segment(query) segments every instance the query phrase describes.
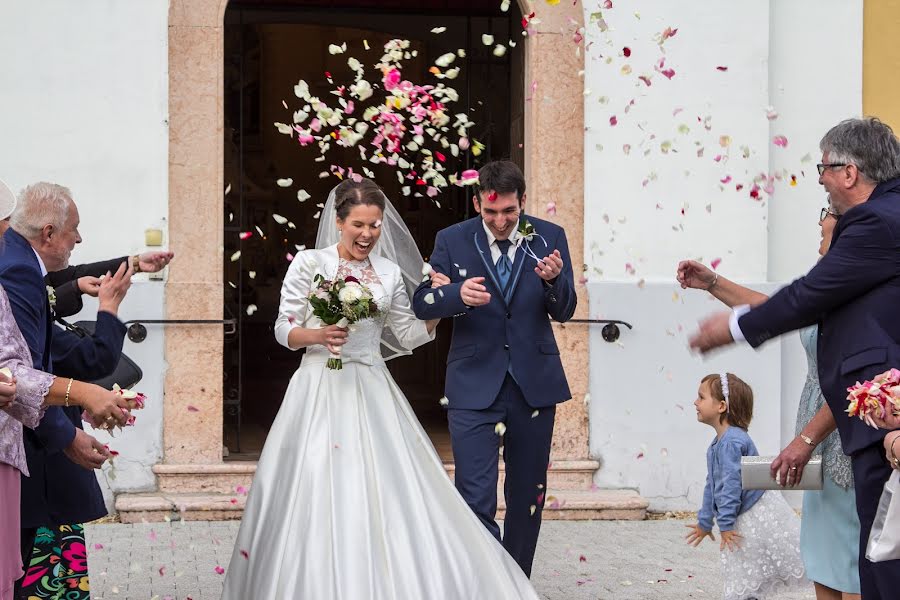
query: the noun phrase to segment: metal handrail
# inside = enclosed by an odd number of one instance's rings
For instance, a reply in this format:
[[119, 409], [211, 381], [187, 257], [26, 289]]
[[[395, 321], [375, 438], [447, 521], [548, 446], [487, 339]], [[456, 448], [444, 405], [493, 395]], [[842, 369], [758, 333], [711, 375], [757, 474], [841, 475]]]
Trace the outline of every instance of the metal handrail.
[[568, 323], [599, 324], [604, 324], [601, 334], [603, 338], [606, 342], [613, 343], [619, 340], [621, 332], [618, 326], [622, 325], [626, 326], [630, 331], [634, 327], [629, 323], [624, 321], [618, 320], [592, 319], [571, 319], [565, 322]]
[[198, 319], [132, 319], [124, 323], [128, 328], [127, 333], [129, 340], [135, 343], [139, 343], [145, 340], [147, 336], [147, 330], [144, 324], [165, 324], [163, 325], [175, 324], [179, 325], [184, 324], [210, 325], [215, 324], [222, 324], [227, 326], [225, 334], [230, 335], [235, 333], [237, 320], [233, 318], [229, 319], [214, 320]]

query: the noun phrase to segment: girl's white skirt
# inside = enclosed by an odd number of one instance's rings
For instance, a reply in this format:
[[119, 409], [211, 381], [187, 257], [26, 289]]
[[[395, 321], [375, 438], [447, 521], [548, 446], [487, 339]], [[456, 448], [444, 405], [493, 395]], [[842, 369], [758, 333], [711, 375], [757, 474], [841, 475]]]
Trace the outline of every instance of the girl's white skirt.
[[725, 584], [724, 600], [745, 600], [752, 598], [763, 600], [773, 593], [808, 586], [799, 547], [800, 519], [778, 491], [766, 491], [751, 509], [737, 517], [735, 530], [740, 536], [740, 549], [733, 551], [725, 550], [720, 553]]

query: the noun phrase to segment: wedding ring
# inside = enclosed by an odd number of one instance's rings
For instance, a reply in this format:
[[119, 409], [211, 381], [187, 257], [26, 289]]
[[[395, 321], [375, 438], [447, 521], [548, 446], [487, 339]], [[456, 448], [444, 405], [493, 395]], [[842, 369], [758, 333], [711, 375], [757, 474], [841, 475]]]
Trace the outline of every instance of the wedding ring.
[[795, 466], [793, 466], [791, 467], [790, 468], [791, 471], [796, 471], [797, 469], [797, 467]]

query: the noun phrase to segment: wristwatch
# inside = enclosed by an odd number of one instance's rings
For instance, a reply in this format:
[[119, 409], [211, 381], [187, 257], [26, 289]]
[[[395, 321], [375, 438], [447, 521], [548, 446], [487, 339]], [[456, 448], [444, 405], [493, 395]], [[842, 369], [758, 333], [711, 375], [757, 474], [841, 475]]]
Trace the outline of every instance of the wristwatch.
[[131, 258], [131, 266], [134, 273], [141, 273], [140, 263], [140, 259], [139, 255], [133, 255]]
[[815, 447], [816, 445], [810, 437], [805, 435], [801, 433], [799, 436], [802, 441], [808, 445], [812, 447]]

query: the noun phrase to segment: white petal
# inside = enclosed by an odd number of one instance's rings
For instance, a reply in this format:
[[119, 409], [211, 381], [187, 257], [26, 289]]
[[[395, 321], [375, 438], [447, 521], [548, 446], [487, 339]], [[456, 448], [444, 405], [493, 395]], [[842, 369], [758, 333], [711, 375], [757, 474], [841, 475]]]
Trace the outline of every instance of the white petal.
[[300, 202], [304, 202], [310, 198], [311, 198], [311, 196], [306, 190], [302, 189], [297, 191], [297, 197]]
[[501, 57], [505, 55], [507, 50], [505, 46], [501, 44], [497, 44], [494, 48], [493, 51], [493, 55], [497, 57]]
[[504, 423], [502, 422], [498, 422], [495, 427], [495, 433], [500, 436], [504, 435], [507, 429]]
[[434, 304], [435, 301], [433, 293], [428, 293], [423, 298], [426, 304], [430, 304], [428, 305]]
[[288, 187], [292, 185], [294, 181], [290, 178], [281, 178], [276, 181], [277, 185], [280, 187]]
[[431, 32], [437, 34], [445, 32], [447, 28], [445, 27], [436, 27], [431, 29]]
[[283, 225], [287, 223], [288, 219], [279, 214], [275, 213], [274, 212], [273, 217], [273, 218], [278, 224]]
[[482, 34], [482, 41], [483, 45], [488, 46], [492, 45], [494, 42], [494, 36], [490, 34]]

